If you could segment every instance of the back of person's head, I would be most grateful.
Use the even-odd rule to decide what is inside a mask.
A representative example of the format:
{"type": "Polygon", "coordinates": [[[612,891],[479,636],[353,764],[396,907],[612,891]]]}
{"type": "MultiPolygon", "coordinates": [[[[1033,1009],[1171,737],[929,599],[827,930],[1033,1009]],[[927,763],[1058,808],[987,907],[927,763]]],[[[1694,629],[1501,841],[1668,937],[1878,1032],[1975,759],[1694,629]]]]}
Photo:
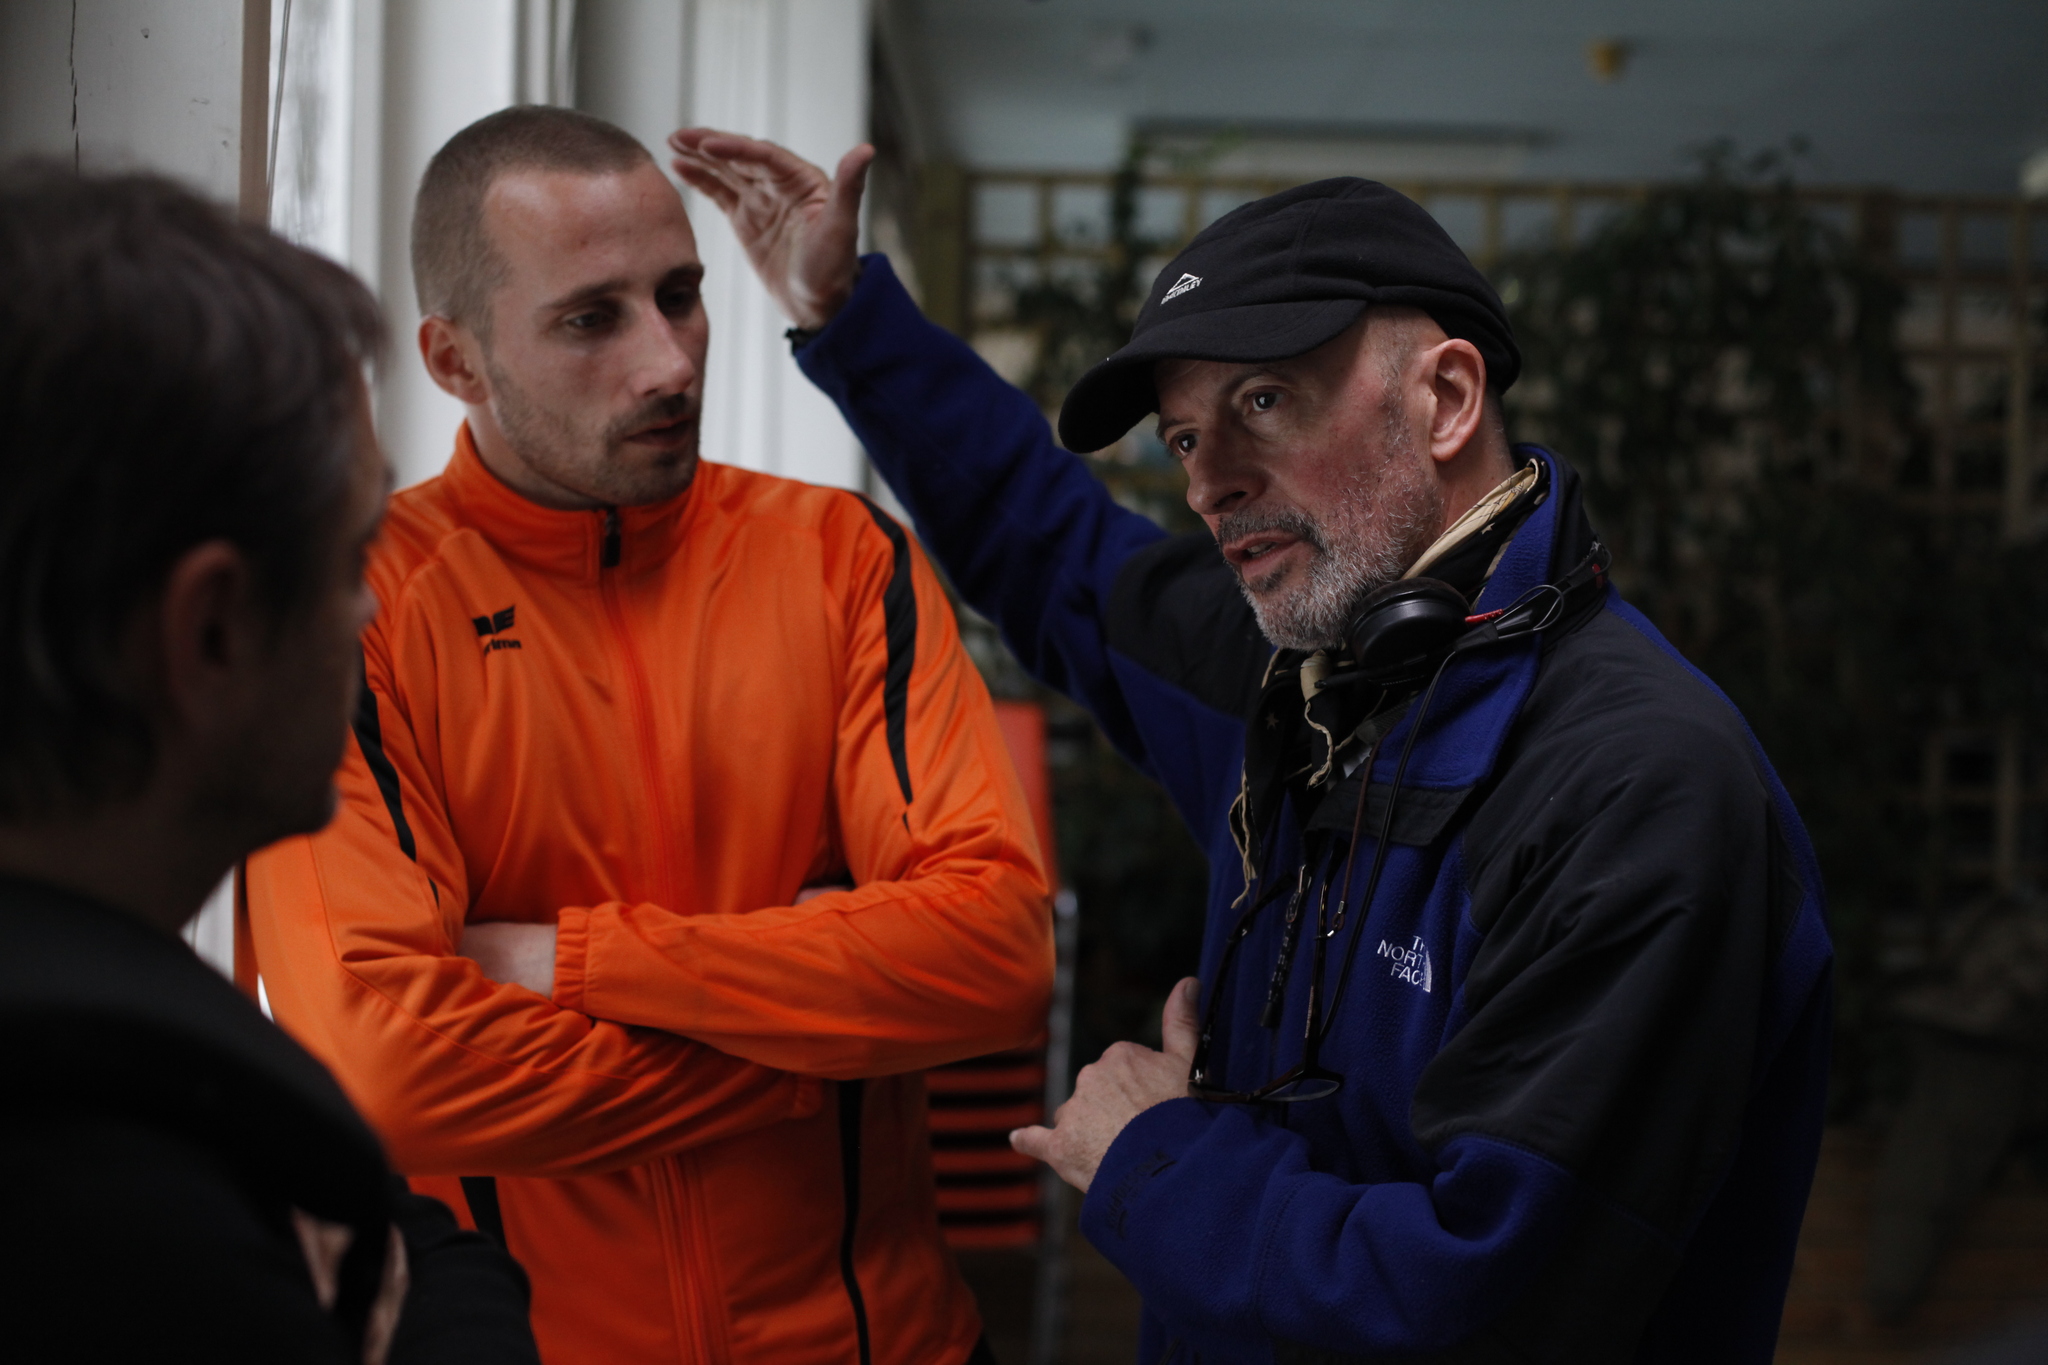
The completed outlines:
{"type": "Polygon", "coordinates": [[[430,160],[417,194],[412,227],[411,252],[416,293],[422,314],[444,316],[488,338],[490,294],[504,277],[505,265],[490,240],[484,219],[485,200],[493,183],[509,172],[535,170],[597,175],[628,172],[654,163],[648,151],[626,131],[589,114],[551,106],[517,106],[486,116],[457,133],[430,160]]]}
{"type": "Polygon", "coordinates": [[[381,323],[373,297],[342,268],[230,215],[170,181],[149,176],[79,177],[67,167],[31,164],[0,171],[0,822],[19,823],[89,811],[142,789],[153,772],[156,733],[128,627],[150,604],[179,557],[205,541],[227,541],[250,562],[263,610],[282,627],[313,599],[360,456],[364,368],[380,349],[381,323]]]}

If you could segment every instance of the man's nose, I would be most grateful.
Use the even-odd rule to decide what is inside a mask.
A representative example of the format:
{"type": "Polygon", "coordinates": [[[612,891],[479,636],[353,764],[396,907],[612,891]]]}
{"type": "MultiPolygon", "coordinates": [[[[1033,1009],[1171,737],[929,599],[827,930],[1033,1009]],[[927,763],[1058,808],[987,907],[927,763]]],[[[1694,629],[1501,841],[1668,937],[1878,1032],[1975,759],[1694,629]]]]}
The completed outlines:
{"type": "Polygon", "coordinates": [[[1183,463],[1189,479],[1187,501],[1192,510],[1204,517],[1223,515],[1256,498],[1263,489],[1263,479],[1257,464],[1232,442],[1226,439],[1201,442],[1183,463]]]}
{"type": "Polygon", "coordinates": [[[698,361],[689,344],[690,327],[676,323],[658,308],[648,307],[636,321],[631,379],[635,394],[647,397],[670,396],[689,390],[698,376],[698,361]]]}

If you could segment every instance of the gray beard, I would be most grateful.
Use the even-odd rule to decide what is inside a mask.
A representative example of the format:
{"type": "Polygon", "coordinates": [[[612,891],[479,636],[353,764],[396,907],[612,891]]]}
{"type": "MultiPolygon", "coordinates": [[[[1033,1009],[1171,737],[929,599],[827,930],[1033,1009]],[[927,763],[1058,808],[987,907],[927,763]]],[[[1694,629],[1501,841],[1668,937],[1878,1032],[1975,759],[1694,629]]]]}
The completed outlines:
{"type": "Polygon", "coordinates": [[[1282,587],[1258,576],[1255,567],[1239,576],[1239,586],[1265,637],[1279,648],[1309,652],[1341,646],[1347,626],[1371,592],[1400,578],[1434,538],[1443,520],[1444,500],[1436,480],[1412,458],[1412,443],[1390,426],[1388,444],[1378,471],[1356,471],[1347,495],[1324,523],[1296,510],[1249,511],[1225,516],[1216,528],[1219,542],[1228,542],[1258,531],[1280,530],[1297,537],[1314,550],[1304,575],[1282,587]]]}

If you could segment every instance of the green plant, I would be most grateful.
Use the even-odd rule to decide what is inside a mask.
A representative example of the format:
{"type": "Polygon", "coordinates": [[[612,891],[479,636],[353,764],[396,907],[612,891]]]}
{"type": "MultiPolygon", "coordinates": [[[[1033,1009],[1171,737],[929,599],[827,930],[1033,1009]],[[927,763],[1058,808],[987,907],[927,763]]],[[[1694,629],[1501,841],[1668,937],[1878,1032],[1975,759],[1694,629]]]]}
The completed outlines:
{"type": "Polygon", "coordinates": [[[1517,434],[1552,446],[1582,472],[1594,521],[1615,550],[1615,576],[1627,595],[1742,708],[1808,822],[1828,884],[1840,960],[1841,1042],[1837,1108],[1858,1106],[1882,1069],[1883,1041],[1871,1007],[1881,981],[1876,939],[1880,916],[1939,907],[1947,895],[1922,815],[1897,797],[1918,778],[1924,738],[1939,724],[1991,724],[2039,706],[2047,642],[2041,628],[2044,591],[2029,548],[2002,543],[1989,525],[1929,516],[1896,496],[1892,479],[1916,437],[1916,402],[1894,339],[1901,292],[1883,264],[1813,212],[1795,191],[1785,156],[1738,158],[1721,146],[1703,154],[1697,179],[1651,190],[1576,247],[1511,257],[1498,273],[1528,363],[1512,407],[1517,434]]]}

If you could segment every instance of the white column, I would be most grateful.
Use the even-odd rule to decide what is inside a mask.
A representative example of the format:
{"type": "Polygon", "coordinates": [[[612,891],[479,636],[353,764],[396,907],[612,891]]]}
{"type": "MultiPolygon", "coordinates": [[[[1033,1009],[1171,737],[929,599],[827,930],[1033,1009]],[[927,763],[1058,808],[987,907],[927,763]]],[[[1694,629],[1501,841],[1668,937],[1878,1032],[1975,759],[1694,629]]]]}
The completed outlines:
{"type": "MultiPolygon", "coordinates": [[[[356,87],[358,6],[355,0],[271,0],[271,79],[277,117],[269,135],[269,218],[275,231],[347,265],[368,280],[375,277],[374,249],[367,264],[360,258],[360,230],[352,210],[353,195],[364,179],[359,167],[356,87]]],[[[376,15],[378,6],[365,3],[361,8],[376,15]]]]}
{"type": "Polygon", "coordinates": [[[462,416],[460,404],[433,384],[419,358],[416,341],[419,320],[410,261],[410,222],[414,195],[428,159],[455,133],[477,119],[513,103],[519,87],[520,15],[516,0],[383,0],[380,175],[373,190],[379,202],[376,287],[390,323],[394,347],[380,380],[378,419],[381,437],[402,486],[438,474],[448,460],[462,416]]]}
{"type": "MultiPolygon", "coordinates": [[[[866,0],[694,0],[691,121],[776,141],[829,170],[848,149],[867,137],[869,6],[866,0]]],[[[692,193],[691,210],[707,269],[705,290],[712,330],[704,420],[705,456],[817,483],[860,488],[865,462],[857,442],[831,403],[796,370],[782,332],[788,326],[756,278],[718,208],[692,193]]]]}
{"type": "Polygon", "coordinates": [[[666,136],[690,120],[691,42],[697,9],[693,0],[579,0],[575,38],[577,107],[620,126],[641,141],[667,173],[666,136]]]}

